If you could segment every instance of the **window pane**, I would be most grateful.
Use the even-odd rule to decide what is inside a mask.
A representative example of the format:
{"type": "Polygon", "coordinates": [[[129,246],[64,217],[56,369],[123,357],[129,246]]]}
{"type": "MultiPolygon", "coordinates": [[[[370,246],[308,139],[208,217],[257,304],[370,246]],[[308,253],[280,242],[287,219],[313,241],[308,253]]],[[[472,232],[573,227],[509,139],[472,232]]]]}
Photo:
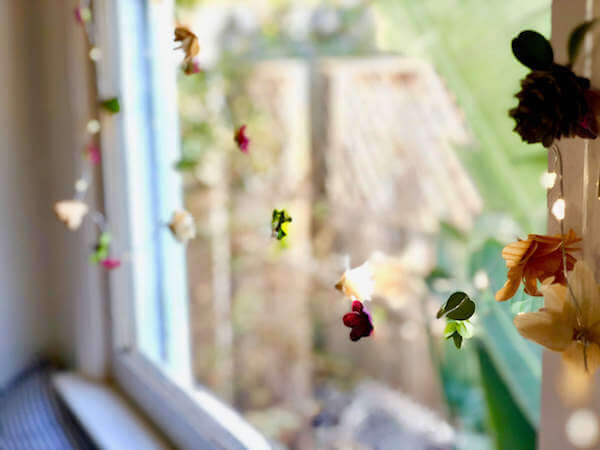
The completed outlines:
{"type": "MultiPolygon", "coordinates": [[[[549,34],[549,1],[537,0],[525,6],[512,0],[492,5],[479,2],[387,0],[326,2],[256,1],[241,2],[180,0],[174,10],[178,21],[197,33],[201,49],[185,75],[182,65],[178,75],[178,100],[181,147],[177,167],[183,178],[184,206],[195,218],[199,235],[185,246],[190,305],[181,308],[182,292],[165,296],[158,316],[188,317],[193,383],[207,386],[236,408],[271,439],[291,448],[384,448],[402,440],[408,449],[455,445],[464,448],[492,448],[498,432],[486,419],[495,409],[494,398],[504,398],[522,436],[534,433],[539,419],[540,349],[519,337],[511,322],[514,314],[539,304],[520,291],[510,302],[498,304],[492,299],[507,277],[500,248],[515,237],[543,231],[546,213],[545,192],[538,181],[546,166],[546,154],[521,143],[507,115],[523,71],[508,52],[511,37],[528,27],[549,34]],[[374,296],[367,304],[375,329],[375,334],[353,343],[341,319],[352,306],[334,286],[346,269],[368,263],[374,275],[374,296]],[[443,337],[445,322],[434,318],[439,305],[455,290],[467,290],[477,301],[474,323],[478,335],[458,350],[443,337]],[[283,209],[293,217],[286,237],[280,241],[271,234],[272,211],[283,209]],[[247,153],[236,145],[233,133],[243,124],[250,141],[247,153]]],[[[163,358],[189,347],[174,318],[164,320],[163,358]]],[[[161,283],[185,273],[175,262],[180,255],[161,250],[161,283]]],[[[176,63],[162,51],[155,53],[154,69],[176,63]]],[[[173,173],[173,160],[155,158],[159,173],[173,173]]],[[[168,217],[171,211],[164,206],[160,217],[168,217]]],[[[170,286],[186,286],[179,277],[170,286]]]]}

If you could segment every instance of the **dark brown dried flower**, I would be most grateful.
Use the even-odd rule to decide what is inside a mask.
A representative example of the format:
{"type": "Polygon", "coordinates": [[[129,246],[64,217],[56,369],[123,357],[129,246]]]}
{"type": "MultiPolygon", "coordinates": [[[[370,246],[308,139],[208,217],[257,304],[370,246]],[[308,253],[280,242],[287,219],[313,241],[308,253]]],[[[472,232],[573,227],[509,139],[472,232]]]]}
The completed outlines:
{"type": "Polygon", "coordinates": [[[540,142],[548,148],[556,138],[579,136],[585,138],[596,138],[598,132],[597,121],[593,112],[588,106],[588,91],[590,87],[589,79],[575,75],[569,68],[553,63],[548,70],[533,70],[521,81],[521,91],[515,95],[519,101],[518,106],[510,110],[509,115],[517,121],[514,129],[525,142],[532,143],[540,142]]]}

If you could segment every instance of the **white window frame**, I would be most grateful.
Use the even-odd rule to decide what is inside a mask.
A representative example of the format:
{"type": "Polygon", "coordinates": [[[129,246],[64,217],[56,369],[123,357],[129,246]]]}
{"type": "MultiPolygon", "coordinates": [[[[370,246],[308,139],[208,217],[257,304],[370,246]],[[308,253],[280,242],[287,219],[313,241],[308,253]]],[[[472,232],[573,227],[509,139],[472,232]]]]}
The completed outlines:
{"type": "MultiPolygon", "coordinates": [[[[95,31],[96,43],[102,52],[102,59],[96,64],[99,98],[118,96],[123,110],[117,115],[103,117],[101,136],[105,209],[113,233],[115,252],[131,252],[131,258],[119,269],[111,272],[109,281],[111,340],[111,375],[119,386],[179,448],[271,449],[267,440],[232,409],[218,400],[206,390],[195,386],[190,365],[190,334],[184,248],[169,236],[165,226],[173,210],[182,206],[181,177],[172,169],[180,154],[177,115],[176,64],[169,66],[149,57],[156,52],[173,52],[173,0],[105,0],[94,2],[95,31]],[[149,298],[161,301],[166,318],[163,333],[168,333],[165,363],[158,367],[154,358],[137,350],[142,344],[152,348],[154,336],[136,332],[135,312],[140,311],[139,304],[149,298]],[[162,273],[150,267],[157,257],[155,252],[160,252],[169,263],[169,270],[162,273]],[[159,180],[150,179],[146,164],[156,164],[159,180]],[[148,199],[149,191],[153,191],[152,201],[148,199]]],[[[159,322],[151,312],[140,319],[146,324],[159,322]]]]}

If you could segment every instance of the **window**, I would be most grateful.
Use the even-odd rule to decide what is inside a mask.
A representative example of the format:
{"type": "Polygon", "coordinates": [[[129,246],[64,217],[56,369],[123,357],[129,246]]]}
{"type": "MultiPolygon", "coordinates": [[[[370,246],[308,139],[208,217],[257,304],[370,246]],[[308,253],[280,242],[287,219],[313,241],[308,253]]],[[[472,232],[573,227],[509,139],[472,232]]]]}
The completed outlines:
{"type": "MultiPolygon", "coordinates": [[[[472,6],[465,18],[455,2],[353,1],[292,2],[138,1],[98,3],[101,39],[108,50],[99,77],[101,94],[119,92],[124,110],[116,120],[104,124],[106,209],[122,250],[129,251],[129,264],[110,275],[115,379],[181,447],[268,448],[270,440],[291,448],[336,448],[359,442],[367,447],[409,438],[433,446],[491,447],[496,432],[485,419],[502,396],[525,433],[533,434],[539,420],[540,350],[519,338],[510,324],[515,313],[533,306],[521,293],[510,303],[496,305],[492,296],[506,274],[498,253],[502,243],[542,223],[545,213],[544,192],[537,182],[546,162],[532,157],[511,134],[505,117],[513,87],[505,73],[520,77],[495,39],[496,33],[513,36],[516,20],[510,7],[472,6]],[[333,287],[345,269],[368,261],[375,273],[376,298],[371,307],[376,336],[351,343],[341,319],[349,305],[333,287]],[[443,338],[443,323],[433,318],[443,296],[459,287],[477,294],[482,334],[458,353],[443,338]],[[173,39],[174,18],[192,28],[200,38],[199,74],[183,75],[173,39]],[[195,217],[199,236],[182,247],[165,227],[174,210],[186,208],[195,217]],[[294,218],[284,241],[274,239],[269,228],[272,210],[285,208],[294,218]],[[232,133],[244,124],[251,141],[248,155],[236,148],[232,133]],[[497,57],[498,68],[485,65],[490,51],[497,57]],[[485,46],[476,50],[472,41],[481,35],[485,46]],[[521,174],[519,187],[512,181],[514,172],[521,174]]],[[[538,0],[517,18],[547,28],[548,1],[538,0]]]]}
{"type": "Polygon", "coordinates": [[[117,119],[103,123],[103,144],[105,151],[105,190],[107,209],[115,235],[121,240],[114,243],[129,259],[123,271],[113,272],[110,283],[114,352],[114,374],[117,380],[177,445],[186,448],[267,448],[267,442],[237,415],[205,391],[191,385],[188,301],[183,247],[174,241],[166,225],[173,210],[182,208],[181,179],[172,169],[179,155],[175,67],[152,55],[172,55],[173,13],[172,2],[147,2],[139,0],[130,2],[101,2],[96,7],[99,38],[105,52],[99,75],[99,92],[119,92],[124,109],[117,119]]]}

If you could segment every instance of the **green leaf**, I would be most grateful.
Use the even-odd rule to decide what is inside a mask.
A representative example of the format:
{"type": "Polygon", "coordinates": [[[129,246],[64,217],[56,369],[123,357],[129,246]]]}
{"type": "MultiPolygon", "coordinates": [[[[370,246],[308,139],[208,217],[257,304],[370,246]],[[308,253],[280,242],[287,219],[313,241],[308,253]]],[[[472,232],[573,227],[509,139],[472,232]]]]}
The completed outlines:
{"type": "Polygon", "coordinates": [[[596,24],[599,19],[596,18],[589,21],[584,22],[574,28],[569,37],[567,46],[568,52],[569,62],[569,66],[573,66],[580,50],[583,40],[588,31],[596,24]]]}
{"type": "Polygon", "coordinates": [[[119,101],[117,97],[116,97],[101,101],[100,106],[110,113],[113,114],[120,112],[120,105],[119,101]]]}
{"type": "Polygon", "coordinates": [[[470,318],[474,314],[476,307],[475,303],[467,297],[462,302],[458,307],[447,313],[447,317],[451,319],[458,320],[466,320],[470,318]]]}
{"type": "Polygon", "coordinates": [[[507,385],[506,381],[498,370],[496,363],[485,346],[481,342],[477,342],[476,349],[480,365],[481,382],[487,403],[489,419],[495,441],[495,449],[527,450],[535,448],[536,433],[534,428],[516,401],[514,394],[507,385]]]}
{"type": "Polygon", "coordinates": [[[455,292],[450,296],[446,302],[438,311],[436,315],[438,319],[445,315],[447,312],[459,306],[465,297],[469,297],[463,292],[455,292]]]}
{"type": "Polygon", "coordinates": [[[444,330],[444,337],[446,338],[450,338],[456,331],[458,322],[452,321],[448,321],[444,330]]]}
{"type": "Polygon", "coordinates": [[[185,157],[181,159],[175,164],[175,169],[179,171],[185,171],[192,170],[198,165],[199,161],[195,159],[185,157]]]}
{"type": "Polygon", "coordinates": [[[456,330],[464,339],[468,339],[472,338],[474,330],[474,328],[472,324],[467,320],[459,322],[457,322],[456,330]]]}
{"type": "Polygon", "coordinates": [[[106,247],[110,244],[111,240],[111,236],[110,233],[106,232],[102,232],[100,236],[98,241],[98,245],[102,247],[106,247]]]}
{"type": "Polygon", "coordinates": [[[496,302],[491,292],[482,297],[481,304],[487,309],[480,315],[478,328],[482,331],[480,340],[483,344],[487,353],[493,361],[496,369],[510,392],[514,401],[522,411],[533,428],[539,425],[540,411],[541,361],[542,352],[541,347],[523,338],[517,331],[513,322],[513,315],[510,311],[510,304],[506,302],[496,302]]]}
{"type": "Polygon", "coordinates": [[[271,225],[273,238],[274,236],[278,240],[282,240],[287,236],[288,232],[288,223],[292,223],[292,219],[285,209],[278,210],[274,208],[272,215],[272,221],[271,225]]]}
{"type": "Polygon", "coordinates": [[[461,348],[463,339],[461,335],[457,332],[455,332],[452,336],[454,343],[457,349],[459,349],[461,348]]]}
{"type": "Polygon", "coordinates": [[[527,30],[520,33],[517,37],[512,40],[512,51],[516,58],[523,64],[533,70],[541,70],[549,68],[553,63],[553,51],[550,42],[542,35],[535,31],[527,30]]]}
{"type": "Polygon", "coordinates": [[[470,318],[475,311],[476,304],[470,299],[466,293],[462,292],[454,292],[449,298],[443,306],[438,311],[436,315],[438,319],[445,315],[449,318],[455,320],[465,320],[470,318]]]}
{"type": "Polygon", "coordinates": [[[426,282],[428,286],[431,286],[434,281],[438,279],[447,279],[451,278],[451,275],[444,269],[440,267],[435,267],[429,274],[426,278],[426,282]]]}

